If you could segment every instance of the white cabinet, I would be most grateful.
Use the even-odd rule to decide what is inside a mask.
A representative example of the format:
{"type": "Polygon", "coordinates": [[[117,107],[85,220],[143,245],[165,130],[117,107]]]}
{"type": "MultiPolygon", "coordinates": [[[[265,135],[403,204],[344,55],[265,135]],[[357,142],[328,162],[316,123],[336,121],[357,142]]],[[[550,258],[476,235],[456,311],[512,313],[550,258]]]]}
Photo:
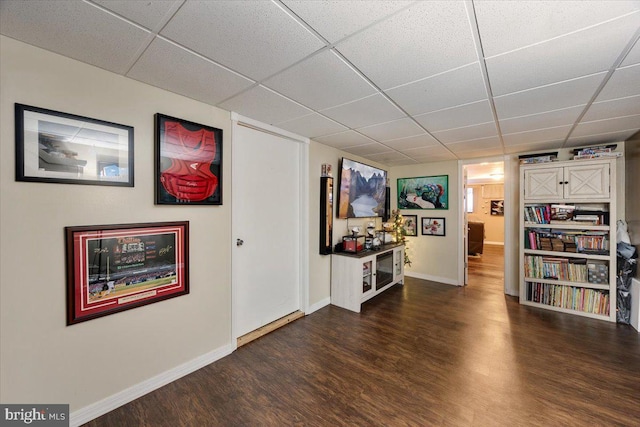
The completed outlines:
{"type": "Polygon", "coordinates": [[[522,192],[520,203],[520,304],[616,322],[616,205],[615,185],[610,188],[610,183],[615,183],[615,160],[600,160],[556,162],[547,164],[521,165],[520,180],[522,192]]]}
{"type": "MultiPolygon", "coordinates": [[[[593,161],[575,161],[571,163],[580,163],[562,166],[557,164],[530,165],[524,168],[524,197],[528,200],[558,200],[572,198],[608,199],[610,195],[610,161],[603,162],[593,161]]],[[[560,162],[564,164],[569,162],[560,162]]]]}
{"type": "Polygon", "coordinates": [[[402,283],[404,276],[404,245],[388,245],[384,248],[376,251],[366,251],[355,254],[345,253],[332,253],[331,294],[331,304],[356,312],[360,312],[362,303],[398,283],[402,283]]]}

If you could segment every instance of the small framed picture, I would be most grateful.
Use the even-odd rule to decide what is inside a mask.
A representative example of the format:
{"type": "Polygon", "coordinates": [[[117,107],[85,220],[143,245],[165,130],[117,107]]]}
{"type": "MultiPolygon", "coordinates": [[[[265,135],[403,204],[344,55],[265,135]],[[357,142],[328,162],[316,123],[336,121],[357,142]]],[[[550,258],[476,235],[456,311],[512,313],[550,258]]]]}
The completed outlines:
{"type": "Polygon", "coordinates": [[[404,227],[406,236],[417,236],[417,215],[403,215],[404,227]]]}
{"type": "Polygon", "coordinates": [[[147,223],[116,225],[66,227],[67,305],[67,325],[93,319],[189,293],[189,243],[188,238],[189,222],[176,222],[147,223]]]}
{"type": "Polygon", "coordinates": [[[16,155],[16,181],[21,181],[134,187],[134,138],[133,127],[100,120],[16,103],[15,107],[16,155]]]}
{"type": "Polygon", "coordinates": [[[422,224],[422,235],[441,236],[446,236],[445,222],[445,218],[438,218],[424,217],[421,218],[422,224]]]}
{"type": "Polygon", "coordinates": [[[491,208],[490,214],[494,216],[504,216],[504,200],[491,200],[490,204],[491,204],[490,208],[491,208]]]}
{"type": "Polygon", "coordinates": [[[155,203],[171,205],[222,205],[222,138],[223,130],[168,116],[159,113],[155,115],[156,137],[156,192],[155,203]]]}

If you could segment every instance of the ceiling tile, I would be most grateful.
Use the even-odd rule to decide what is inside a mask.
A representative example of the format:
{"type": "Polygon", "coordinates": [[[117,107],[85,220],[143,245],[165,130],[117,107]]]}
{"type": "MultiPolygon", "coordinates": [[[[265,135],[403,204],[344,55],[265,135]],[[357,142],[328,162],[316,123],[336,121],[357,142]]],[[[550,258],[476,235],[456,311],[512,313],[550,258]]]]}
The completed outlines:
{"type": "Polygon", "coordinates": [[[383,89],[414,81],[474,62],[478,60],[469,22],[463,2],[430,1],[417,3],[397,14],[347,39],[336,46],[355,66],[369,76],[374,83],[383,89]]]}
{"type": "Polygon", "coordinates": [[[477,62],[460,68],[436,75],[416,82],[384,91],[402,108],[410,114],[418,114],[430,112],[482,100],[487,98],[487,94],[479,63],[477,62]]]}
{"type": "Polygon", "coordinates": [[[253,82],[214,63],[199,56],[195,55],[172,43],[162,39],[156,38],[126,76],[209,104],[214,105],[251,86],[253,82]]]}
{"type": "Polygon", "coordinates": [[[73,1],[49,1],[45,2],[35,1],[1,1],[0,26],[2,34],[65,56],[120,74],[124,74],[141,51],[151,40],[152,34],[141,28],[127,22],[88,3],[73,1]]]}
{"type": "Polygon", "coordinates": [[[519,48],[554,38],[572,32],[598,24],[603,22],[638,10],[638,2],[628,1],[554,1],[499,1],[473,1],[484,52],[487,57],[493,56],[519,48]]]}
{"type": "Polygon", "coordinates": [[[150,0],[142,1],[120,0],[94,0],[92,1],[116,13],[153,31],[158,31],[175,12],[182,3],[182,1],[170,0],[150,0]]]}
{"type": "Polygon", "coordinates": [[[529,143],[516,145],[511,145],[505,146],[505,153],[510,154],[522,154],[536,151],[547,150],[557,150],[561,146],[564,138],[560,140],[540,142],[529,143]]]}
{"type": "Polygon", "coordinates": [[[450,159],[454,159],[456,157],[448,149],[440,145],[436,145],[438,146],[415,148],[413,149],[402,150],[403,153],[412,158],[419,160],[424,160],[428,158],[450,159]]]}
{"type": "Polygon", "coordinates": [[[482,158],[499,156],[504,154],[502,148],[488,148],[490,149],[485,149],[477,151],[464,151],[456,153],[457,158],[462,160],[478,158],[482,158]]]}
{"type": "Polygon", "coordinates": [[[494,122],[490,122],[481,124],[432,133],[434,137],[445,144],[450,143],[472,140],[476,140],[482,138],[497,136],[497,130],[494,122]]]}
{"type": "Polygon", "coordinates": [[[390,121],[407,116],[378,92],[377,94],[352,102],[321,111],[321,113],[351,128],[358,128],[368,126],[377,123],[390,121]]]}
{"type": "Polygon", "coordinates": [[[391,140],[384,142],[384,145],[388,146],[394,149],[402,151],[403,150],[437,145],[440,146],[441,144],[435,139],[427,133],[423,133],[423,134],[410,137],[391,140]]]}
{"type": "Polygon", "coordinates": [[[431,132],[438,132],[436,131],[458,128],[493,121],[494,117],[488,100],[484,100],[476,102],[420,115],[414,117],[421,125],[431,132]]]}
{"type": "Polygon", "coordinates": [[[577,119],[584,109],[584,105],[573,107],[525,116],[508,119],[500,120],[500,126],[503,134],[507,134],[523,132],[565,125],[572,125],[577,119]]]}
{"type": "Polygon", "coordinates": [[[229,111],[233,111],[253,119],[264,122],[268,124],[272,124],[304,116],[309,115],[312,111],[268,89],[261,86],[256,86],[218,105],[219,107],[229,111]]]}
{"type": "Polygon", "coordinates": [[[256,80],[261,80],[291,65],[323,47],[324,43],[280,8],[274,2],[254,1],[247,8],[247,3],[240,1],[190,1],[185,3],[162,31],[161,34],[217,62],[256,80]]]}
{"type": "Polygon", "coordinates": [[[636,115],[640,114],[640,95],[630,97],[593,103],[585,115],[582,119],[583,122],[626,116],[636,115]]]}
{"type": "Polygon", "coordinates": [[[627,97],[634,95],[640,95],[640,64],[637,64],[617,69],[598,96],[596,101],[600,101],[627,97]]]}
{"type": "Polygon", "coordinates": [[[389,140],[418,135],[425,132],[409,118],[405,118],[384,123],[356,129],[361,133],[377,141],[382,142],[389,140]]]}
{"type": "Polygon", "coordinates": [[[578,137],[619,131],[632,130],[636,130],[640,129],[640,115],[635,115],[631,116],[623,117],[579,123],[570,137],[578,137]]]}
{"type": "Polygon", "coordinates": [[[347,130],[347,128],[331,120],[316,113],[305,116],[293,120],[277,123],[276,126],[305,137],[312,138],[324,135],[333,134],[342,131],[347,130]]]}
{"type": "Polygon", "coordinates": [[[625,141],[635,134],[638,130],[627,130],[625,131],[618,131],[606,133],[591,135],[570,138],[566,143],[565,147],[579,147],[597,144],[601,144],[625,141]]]}
{"type": "Polygon", "coordinates": [[[607,73],[600,73],[594,75],[541,87],[494,98],[497,113],[500,120],[510,118],[529,115],[581,105],[585,105],[593,95],[607,73]]]}
{"type": "Polygon", "coordinates": [[[393,151],[381,144],[375,142],[369,144],[351,147],[343,148],[343,150],[356,155],[365,156],[374,154],[389,153],[393,151]]]}
{"type": "Polygon", "coordinates": [[[342,148],[368,144],[375,142],[371,140],[371,139],[352,130],[344,132],[342,132],[330,135],[319,137],[315,137],[314,140],[320,143],[337,148],[344,149],[342,148]]]}
{"type": "Polygon", "coordinates": [[[600,72],[609,70],[625,48],[633,34],[640,25],[640,12],[605,24],[506,54],[486,59],[488,74],[493,94],[497,96],[600,72]]]}
{"type": "Polygon", "coordinates": [[[640,39],[638,40],[637,40],[634,46],[625,58],[621,64],[622,67],[630,65],[640,64],[640,39]]]}
{"type": "Polygon", "coordinates": [[[482,138],[466,141],[447,144],[445,145],[455,153],[467,151],[478,151],[488,149],[494,149],[496,148],[501,150],[502,146],[499,137],[495,136],[490,137],[482,138]]]}
{"type": "Polygon", "coordinates": [[[408,160],[407,156],[395,151],[390,152],[377,154],[373,154],[366,156],[370,159],[379,163],[387,164],[389,162],[403,162],[408,160]]]}
{"type": "Polygon", "coordinates": [[[320,110],[338,105],[373,94],[376,90],[331,50],[326,50],[264,81],[263,85],[271,88],[315,110],[320,110]]]}
{"type": "Polygon", "coordinates": [[[559,141],[563,141],[567,136],[574,124],[570,124],[568,125],[562,126],[517,133],[503,135],[503,139],[505,146],[510,145],[519,145],[536,142],[559,141]]]}
{"type": "Polygon", "coordinates": [[[284,0],[283,3],[327,40],[333,43],[377,21],[386,17],[404,7],[410,5],[414,1],[369,1],[365,3],[361,1],[305,1],[284,0]]]}

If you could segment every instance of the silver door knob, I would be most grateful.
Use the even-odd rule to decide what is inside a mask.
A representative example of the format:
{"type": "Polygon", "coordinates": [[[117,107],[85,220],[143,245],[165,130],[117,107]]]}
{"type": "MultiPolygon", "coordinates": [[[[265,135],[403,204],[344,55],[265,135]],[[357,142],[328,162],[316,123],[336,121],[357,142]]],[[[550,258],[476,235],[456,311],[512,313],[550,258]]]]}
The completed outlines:
{"type": "Polygon", "coordinates": [[[238,246],[242,246],[244,242],[243,240],[238,238],[236,242],[237,247],[238,246]]]}

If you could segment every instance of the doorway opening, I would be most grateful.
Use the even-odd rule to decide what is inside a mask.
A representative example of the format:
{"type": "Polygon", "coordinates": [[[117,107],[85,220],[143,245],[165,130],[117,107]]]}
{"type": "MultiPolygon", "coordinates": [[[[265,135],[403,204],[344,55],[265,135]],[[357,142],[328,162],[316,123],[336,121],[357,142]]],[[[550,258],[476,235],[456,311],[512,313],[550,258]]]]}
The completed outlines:
{"type": "Polygon", "coordinates": [[[484,161],[476,163],[469,162],[462,165],[463,169],[463,181],[464,201],[462,205],[465,228],[464,245],[465,284],[471,288],[486,291],[505,293],[505,265],[504,261],[505,251],[505,172],[504,161],[484,161]]]}

